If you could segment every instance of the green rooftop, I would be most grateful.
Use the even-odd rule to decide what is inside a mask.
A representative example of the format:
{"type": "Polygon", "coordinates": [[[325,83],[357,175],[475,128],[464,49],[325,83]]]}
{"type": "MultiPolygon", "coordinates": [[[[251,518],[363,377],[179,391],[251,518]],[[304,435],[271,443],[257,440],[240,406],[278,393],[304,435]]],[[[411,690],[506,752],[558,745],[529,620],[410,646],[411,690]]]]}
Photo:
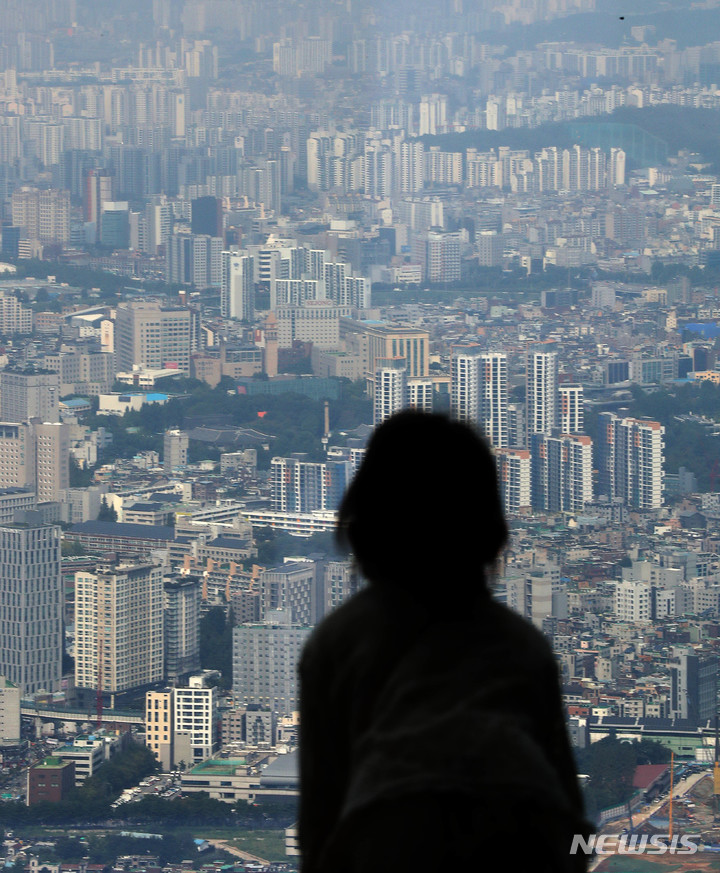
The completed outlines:
{"type": "Polygon", "coordinates": [[[247,762],[245,758],[229,758],[227,759],[209,759],[198,764],[191,768],[190,773],[195,774],[222,775],[234,775],[236,770],[240,767],[246,766],[247,762]]]}
{"type": "Polygon", "coordinates": [[[40,767],[60,767],[67,766],[70,762],[63,759],[59,757],[53,756],[49,756],[35,766],[40,767]]]}

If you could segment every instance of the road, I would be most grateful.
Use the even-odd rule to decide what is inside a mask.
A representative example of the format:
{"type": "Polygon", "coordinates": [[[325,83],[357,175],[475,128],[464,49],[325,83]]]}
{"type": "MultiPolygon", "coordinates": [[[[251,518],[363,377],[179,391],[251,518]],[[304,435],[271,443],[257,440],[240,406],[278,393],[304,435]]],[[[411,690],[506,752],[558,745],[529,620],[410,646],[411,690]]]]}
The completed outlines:
{"type": "MultiPolygon", "coordinates": [[[[670,793],[664,795],[649,806],[638,810],[632,814],[632,828],[636,829],[659,811],[669,801],[670,793]]],[[[712,771],[706,770],[698,773],[694,773],[682,779],[673,786],[672,798],[679,798],[683,796],[702,779],[708,776],[712,779],[712,771]]],[[[617,835],[625,827],[631,826],[628,820],[621,818],[607,823],[602,829],[602,833],[617,835]]],[[[588,871],[595,871],[607,855],[594,857],[589,866],[588,871]]]]}
{"type": "Polygon", "coordinates": [[[270,865],[269,861],[244,851],[232,845],[225,840],[209,839],[206,841],[217,848],[227,852],[232,855],[240,858],[246,860],[256,861],[265,865],[270,865]]]}

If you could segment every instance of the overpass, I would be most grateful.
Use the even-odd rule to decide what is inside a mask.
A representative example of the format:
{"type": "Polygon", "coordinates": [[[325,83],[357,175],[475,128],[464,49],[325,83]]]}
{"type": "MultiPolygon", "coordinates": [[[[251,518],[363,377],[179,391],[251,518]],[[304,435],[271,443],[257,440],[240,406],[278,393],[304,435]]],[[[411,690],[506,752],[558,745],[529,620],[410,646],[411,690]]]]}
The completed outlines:
{"type": "MultiPolygon", "coordinates": [[[[49,706],[38,706],[28,701],[21,701],[21,717],[34,719],[36,734],[39,734],[41,725],[51,721],[55,723],[64,722],[95,723],[97,718],[96,711],[76,708],[65,708],[49,706]]],[[[134,726],[144,726],[144,712],[103,709],[102,714],[102,726],[110,729],[123,730],[130,730],[134,726]]]]}

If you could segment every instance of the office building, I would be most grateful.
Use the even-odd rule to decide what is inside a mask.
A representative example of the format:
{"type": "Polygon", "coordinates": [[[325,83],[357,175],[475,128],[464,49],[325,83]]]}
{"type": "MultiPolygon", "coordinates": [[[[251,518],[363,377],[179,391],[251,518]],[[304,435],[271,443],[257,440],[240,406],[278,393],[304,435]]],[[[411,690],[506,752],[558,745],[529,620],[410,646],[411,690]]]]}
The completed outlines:
{"type": "Polygon", "coordinates": [[[477,343],[452,347],[451,358],[451,407],[454,417],[463,422],[470,423],[477,423],[480,418],[480,394],[481,360],[482,349],[477,343]]]}
{"type": "MultiPolygon", "coordinates": [[[[351,317],[353,310],[351,306],[340,306],[328,300],[309,299],[300,305],[294,304],[278,305],[276,309],[278,347],[290,349],[295,341],[312,343],[314,349],[325,350],[336,350],[340,348],[340,317],[351,317]]],[[[276,286],[283,284],[316,283],[315,280],[277,280],[276,286]]]]}
{"type": "Polygon", "coordinates": [[[299,708],[299,683],[297,675],[297,667],[302,649],[312,628],[291,624],[289,610],[277,610],[268,614],[263,623],[239,625],[233,629],[233,692],[238,702],[246,705],[255,704],[269,709],[279,715],[290,715],[299,708]]]}
{"type": "Polygon", "coordinates": [[[104,247],[115,249],[127,249],[130,244],[130,216],[128,203],[124,201],[107,201],[102,203],[100,221],[99,243],[104,247]]]}
{"type": "Polygon", "coordinates": [[[365,378],[370,389],[374,389],[378,359],[405,358],[408,378],[429,377],[429,335],[427,330],[389,325],[377,322],[361,321],[349,318],[340,318],[340,337],[349,353],[359,355],[365,368],[365,378]]]}
{"type": "Polygon", "coordinates": [[[322,580],[322,567],[314,561],[289,561],[279,566],[266,569],[261,572],[259,579],[259,586],[261,601],[261,617],[269,615],[272,610],[282,609],[289,611],[290,623],[304,626],[311,626],[317,623],[322,614],[321,592],[322,580]]]}
{"type": "Polygon", "coordinates": [[[318,620],[328,614],[346,600],[358,591],[362,583],[357,569],[351,561],[341,561],[327,561],[318,567],[318,571],[320,578],[320,599],[318,615],[318,620]]]}
{"type": "Polygon", "coordinates": [[[133,301],[118,304],[115,326],[115,343],[118,370],[131,372],[135,366],[140,368],[161,369],[176,367],[180,370],[188,371],[191,352],[196,350],[196,325],[197,315],[189,308],[170,306],[154,301],[133,301]]]}
{"type": "Polygon", "coordinates": [[[222,271],[221,290],[221,314],[225,317],[252,322],[255,310],[254,303],[255,292],[254,275],[254,261],[252,257],[241,252],[222,251],[221,256],[222,271]]]}
{"type": "Polygon", "coordinates": [[[202,196],[191,201],[191,234],[206,235],[212,237],[222,237],[223,229],[222,200],[213,196],[202,196]]]}
{"type": "Polygon", "coordinates": [[[716,654],[698,652],[692,649],[674,646],[672,650],[672,659],[670,663],[670,697],[669,716],[675,718],[686,719],[694,725],[705,724],[716,716],[717,706],[718,659],[716,654]]]}
{"type": "Polygon", "coordinates": [[[602,412],[599,416],[597,442],[598,494],[607,496],[611,500],[619,498],[627,505],[639,509],[655,509],[662,505],[664,481],[664,428],[659,422],[620,417],[611,412],[602,412]]]}
{"type": "Polygon", "coordinates": [[[87,241],[91,244],[96,243],[99,239],[101,219],[104,204],[113,200],[113,178],[109,171],[102,169],[89,169],[85,178],[84,195],[84,217],[86,224],[87,241]]]}
{"type": "Polygon", "coordinates": [[[163,587],[161,569],[152,565],[121,565],[114,569],[100,570],[93,573],[81,572],[75,574],[75,629],[76,633],[75,680],[77,689],[85,692],[85,697],[91,699],[99,685],[104,695],[110,695],[112,704],[114,695],[161,681],[164,675],[163,652],[163,587]]]}
{"type": "Polygon", "coordinates": [[[62,612],[63,604],[63,587],[60,566],[60,527],[42,524],[40,513],[26,512],[18,516],[17,522],[0,527],[0,661],[0,673],[10,682],[20,687],[23,697],[42,691],[52,692],[60,690],[63,638],[62,612]]]}
{"type": "Polygon", "coordinates": [[[38,503],[59,502],[62,491],[69,488],[70,425],[57,422],[35,423],[34,428],[35,437],[36,489],[38,503]]]}
{"type": "Polygon", "coordinates": [[[6,489],[13,488],[25,489],[34,492],[36,480],[35,457],[35,434],[31,425],[3,421],[0,425],[0,488],[6,489]]]}
{"type": "Polygon", "coordinates": [[[527,445],[529,446],[532,435],[537,433],[548,434],[559,425],[558,392],[558,358],[556,352],[530,351],[526,357],[526,413],[527,445]]]}
{"type": "Polygon", "coordinates": [[[57,373],[39,371],[16,371],[7,369],[0,372],[0,420],[8,422],[26,422],[32,419],[38,419],[43,422],[59,422],[59,378],[57,373]]]}

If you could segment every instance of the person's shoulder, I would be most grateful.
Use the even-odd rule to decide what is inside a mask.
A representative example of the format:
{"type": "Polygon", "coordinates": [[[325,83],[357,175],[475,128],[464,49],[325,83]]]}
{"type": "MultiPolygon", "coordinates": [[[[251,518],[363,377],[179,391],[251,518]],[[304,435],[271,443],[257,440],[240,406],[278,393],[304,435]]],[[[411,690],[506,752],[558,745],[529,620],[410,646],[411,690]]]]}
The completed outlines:
{"type": "Polygon", "coordinates": [[[506,635],[507,642],[520,646],[530,655],[554,660],[553,650],[548,640],[530,621],[497,600],[491,599],[488,611],[489,622],[497,634],[506,635]]]}
{"type": "Polygon", "coordinates": [[[305,665],[317,655],[321,655],[330,651],[340,655],[343,651],[352,646],[359,636],[372,632],[367,629],[375,625],[383,612],[382,600],[374,586],[367,586],[349,598],[321,620],[313,630],[304,648],[302,660],[305,665]]]}

